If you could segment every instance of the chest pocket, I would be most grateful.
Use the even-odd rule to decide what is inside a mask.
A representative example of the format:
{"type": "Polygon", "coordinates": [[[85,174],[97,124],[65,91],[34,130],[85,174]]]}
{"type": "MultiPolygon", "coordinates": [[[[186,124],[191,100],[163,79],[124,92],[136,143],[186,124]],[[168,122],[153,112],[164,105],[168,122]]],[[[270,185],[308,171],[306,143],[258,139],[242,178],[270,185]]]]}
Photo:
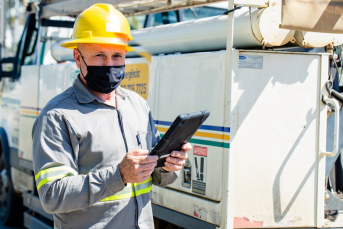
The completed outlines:
{"type": "Polygon", "coordinates": [[[140,140],[140,145],[138,145],[139,147],[140,148],[144,150],[149,150],[150,153],[152,146],[152,132],[150,131],[138,131],[138,135],[140,140]]]}

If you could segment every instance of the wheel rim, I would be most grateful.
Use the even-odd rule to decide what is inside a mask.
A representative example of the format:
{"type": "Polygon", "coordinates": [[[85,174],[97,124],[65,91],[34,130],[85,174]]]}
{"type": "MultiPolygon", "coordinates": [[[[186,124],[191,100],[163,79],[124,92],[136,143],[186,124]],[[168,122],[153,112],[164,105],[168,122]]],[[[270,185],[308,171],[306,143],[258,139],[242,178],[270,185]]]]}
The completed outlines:
{"type": "Polygon", "coordinates": [[[1,153],[0,162],[0,214],[1,216],[5,214],[6,210],[7,201],[9,189],[9,187],[7,175],[5,158],[3,153],[1,153]]]}

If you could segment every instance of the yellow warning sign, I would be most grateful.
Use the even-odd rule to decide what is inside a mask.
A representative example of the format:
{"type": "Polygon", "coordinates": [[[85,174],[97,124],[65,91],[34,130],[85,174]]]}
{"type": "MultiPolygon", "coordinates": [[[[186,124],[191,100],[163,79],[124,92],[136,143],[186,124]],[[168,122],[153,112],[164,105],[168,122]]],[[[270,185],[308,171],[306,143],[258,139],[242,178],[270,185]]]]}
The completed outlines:
{"type": "Polygon", "coordinates": [[[143,97],[146,101],[148,95],[149,79],[149,68],[148,64],[144,63],[142,64],[127,64],[125,68],[125,76],[120,85],[124,88],[131,90],[137,93],[143,97]]]}

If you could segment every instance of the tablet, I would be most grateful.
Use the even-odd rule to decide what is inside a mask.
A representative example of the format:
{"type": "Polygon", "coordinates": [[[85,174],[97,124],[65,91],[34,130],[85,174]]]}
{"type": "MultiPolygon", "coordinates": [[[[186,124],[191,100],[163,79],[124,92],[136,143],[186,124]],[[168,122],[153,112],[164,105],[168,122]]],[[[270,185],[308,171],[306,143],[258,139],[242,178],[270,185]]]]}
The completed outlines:
{"type": "Polygon", "coordinates": [[[188,142],[206,119],[207,119],[210,114],[209,110],[204,110],[204,111],[182,114],[177,117],[165,134],[152,150],[149,155],[157,155],[159,158],[157,162],[157,167],[161,167],[165,166],[164,163],[166,159],[172,151],[181,151],[183,144],[188,142]]]}

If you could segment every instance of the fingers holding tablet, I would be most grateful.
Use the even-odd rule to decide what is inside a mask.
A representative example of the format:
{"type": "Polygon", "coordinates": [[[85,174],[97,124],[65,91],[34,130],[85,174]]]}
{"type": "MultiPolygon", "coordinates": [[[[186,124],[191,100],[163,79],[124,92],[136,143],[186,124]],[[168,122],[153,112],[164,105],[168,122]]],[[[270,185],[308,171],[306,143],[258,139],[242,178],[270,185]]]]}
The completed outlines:
{"type": "Polygon", "coordinates": [[[185,163],[188,157],[187,152],[192,149],[192,148],[191,144],[187,143],[182,146],[182,151],[172,151],[172,153],[168,156],[167,157],[165,163],[164,162],[165,166],[162,168],[166,171],[176,171],[180,170],[185,163]]]}

